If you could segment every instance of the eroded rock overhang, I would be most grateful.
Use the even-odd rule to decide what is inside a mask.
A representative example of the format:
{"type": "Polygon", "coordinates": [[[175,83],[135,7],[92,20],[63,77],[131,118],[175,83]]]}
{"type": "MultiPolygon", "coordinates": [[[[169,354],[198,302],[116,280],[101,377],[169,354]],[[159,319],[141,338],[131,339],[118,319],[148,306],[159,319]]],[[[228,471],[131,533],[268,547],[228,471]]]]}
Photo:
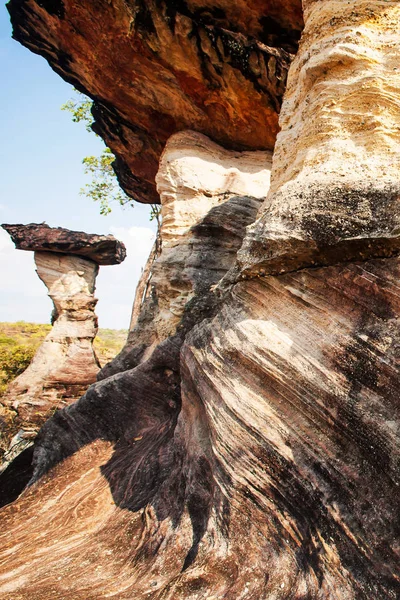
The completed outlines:
{"type": "Polygon", "coordinates": [[[93,99],[94,128],[116,155],[115,168],[122,186],[129,195],[141,202],[159,203],[155,180],[161,153],[167,140],[174,133],[186,129],[197,130],[230,150],[272,150],[278,130],[278,115],[286,85],[287,72],[298,42],[303,23],[301,0],[234,2],[222,0],[216,4],[208,0],[168,1],[146,1],[102,0],[98,2],[11,0],[8,5],[13,27],[13,37],[32,51],[45,57],[53,69],[64,79],[93,99]]]}

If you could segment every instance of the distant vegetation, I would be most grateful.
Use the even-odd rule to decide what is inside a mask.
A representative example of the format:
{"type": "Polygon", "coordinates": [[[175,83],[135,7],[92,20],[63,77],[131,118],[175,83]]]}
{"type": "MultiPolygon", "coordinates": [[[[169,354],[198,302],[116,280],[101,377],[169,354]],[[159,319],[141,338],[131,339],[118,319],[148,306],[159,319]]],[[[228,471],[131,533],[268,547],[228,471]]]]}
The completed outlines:
{"type": "Polygon", "coordinates": [[[126,330],[117,330],[100,328],[94,342],[95,351],[101,365],[103,366],[115,357],[123,347],[127,339],[128,331],[126,330]]]}
{"type": "MultiPolygon", "coordinates": [[[[51,325],[30,323],[21,321],[13,323],[0,322],[0,396],[5,392],[7,385],[27,368],[39,346],[51,329],[51,325]]],[[[126,340],[127,330],[99,329],[98,334],[94,342],[95,351],[102,366],[111,360],[122,348],[126,340]]]]}

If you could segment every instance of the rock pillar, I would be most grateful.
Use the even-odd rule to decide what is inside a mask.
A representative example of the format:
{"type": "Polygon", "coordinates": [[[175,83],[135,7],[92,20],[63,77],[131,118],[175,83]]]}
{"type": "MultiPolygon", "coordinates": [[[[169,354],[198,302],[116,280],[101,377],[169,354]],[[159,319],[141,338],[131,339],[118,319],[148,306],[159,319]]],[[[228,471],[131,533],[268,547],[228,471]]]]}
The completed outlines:
{"type": "Polygon", "coordinates": [[[94,312],[97,300],[94,296],[96,279],[100,264],[111,264],[122,261],[125,257],[125,247],[111,236],[98,236],[35,224],[25,225],[2,225],[11,236],[18,249],[34,251],[37,274],[46,286],[54,305],[52,317],[53,327],[36,353],[29,367],[9,385],[6,395],[2,400],[3,434],[2,446],[12,452],[13,442],[9,448],[10,439],[16,435],[15,443],[21,448],[21,439],[31,439],[42,424],[56,409],[64,407],[80,397],[95,380],[100,367],[93,348],[93,341],[97,332],[97,318],[94,312]]]}
{"type": "Polygon", "coordinates": [[[225,149],[201,133],[190,131],[182,131],[170,137],[162,155],[156,181],[162,205],[162,225],[160,233],[161,254],[156,259],[153,252],[147,266],[142,290],[147,289],[141,313],[129,335],[127,344],[118,357],[102,370],[100,378],[134,367],[151,353],[155,346],[169,336],[174,335],[189,302],[203,294],[208,294],[233,265],[247,226],[254,221],[258,210],[268,191],[271,166],[271,153],[267,151],[236,152],[225,149]]]}
{"type": "Polygon", "coordinates": [[[375,2],[338,0],[318,1],[304,0],[305,28],[298,53],[289,71],[288,85],[280,117],[281,132],[278,136],[274,154],[270,193],[260,212],[260,217],[250,231],[240,256],[241,270],[250,275],[291,271],[301,267],[336,263],[342,261],[391,256],[400,250],[400,125],[400,69],[398,64],[400,7],[398,2],[375,2]]]}

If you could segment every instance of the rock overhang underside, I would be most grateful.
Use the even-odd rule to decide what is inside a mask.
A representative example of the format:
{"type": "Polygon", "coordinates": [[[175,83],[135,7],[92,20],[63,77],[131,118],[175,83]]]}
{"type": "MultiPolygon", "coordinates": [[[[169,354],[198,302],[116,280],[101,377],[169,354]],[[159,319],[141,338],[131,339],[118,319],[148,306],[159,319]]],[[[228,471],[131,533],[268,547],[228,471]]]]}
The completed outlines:
{"type": "Polygon", "coordinates": [[[116,156],[115,167],[121,185],[129,195],[140,202],[159,203],[154,180],[160,156],[167,140],[173,133],[186,129],[197,130],[230,150],[272,150],[278,130],[278,116],[286,84],[287,72],[303,26],[301,1],[254,0],[250,2],[170,1],[149,0],[98,2],[11,0],[7,6],[11,16],[14,38],[34,52],[45,57],[53,69],[66,80],[93,99],[94,130],[102,137],[116,156]]]}

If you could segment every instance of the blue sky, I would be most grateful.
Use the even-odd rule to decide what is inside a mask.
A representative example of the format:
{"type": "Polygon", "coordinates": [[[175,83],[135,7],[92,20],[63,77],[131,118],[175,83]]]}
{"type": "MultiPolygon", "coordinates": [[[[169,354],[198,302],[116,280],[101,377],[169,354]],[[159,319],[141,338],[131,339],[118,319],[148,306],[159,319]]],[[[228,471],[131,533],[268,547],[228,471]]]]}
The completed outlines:
{"type": "MultiPolygon", "coordinates": [[[[83,156],[100,154],[104,146],[100,139],[86,131],[84,125],[73,123],[68,112],[60,110],[61,105],[74,95],[72,87],[55,74],[44,59],[32,53],[11,38],[11,27],[7,10],[1,5],[0,12],[0,81],[4,84],[0,100],[0,114],[2,137],[0,148],[0,223],[25,223],[46,221],[50,225],[96,233],[114,234],[126,243],[129,258],[121,265],[100,268],[96,294],[99,299],[97,310],[100,327],[128,328],[134,291],[141,268],[148,254],[154,234],[154,225],[149,222],[149,206],[137,204],[133,209],[116,207],[108,217],[100,216],[98,205],[78,192],[89,180],[83,171],[82,160],[83,156]]],[[[34,271],[33,253],[15,250],[7,234],[0,228],[0,321],[20,321],[49,322],[52,303],[46,296],[46,289],[34,271]]]]}

